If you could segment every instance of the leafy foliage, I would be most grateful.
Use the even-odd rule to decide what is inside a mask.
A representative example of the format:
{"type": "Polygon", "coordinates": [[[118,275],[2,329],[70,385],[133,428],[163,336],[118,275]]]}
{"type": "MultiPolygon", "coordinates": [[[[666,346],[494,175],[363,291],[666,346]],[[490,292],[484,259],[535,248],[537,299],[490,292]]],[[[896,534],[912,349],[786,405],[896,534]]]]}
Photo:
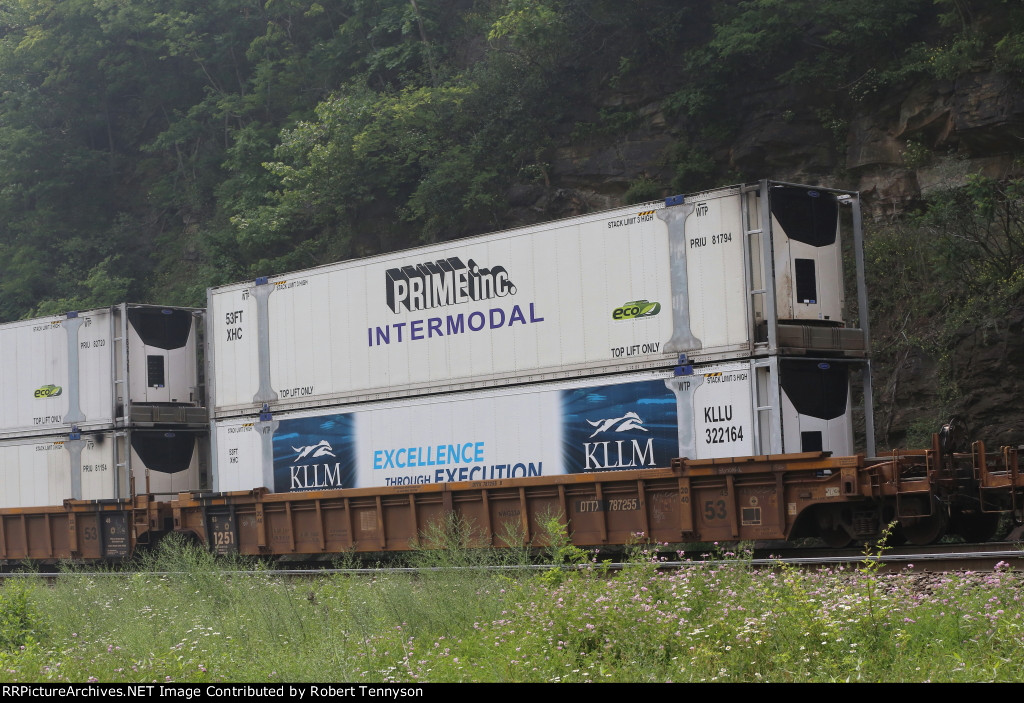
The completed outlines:
{"type": "MultiPolygon", "coordinates": [[[[936,360],[934,385],[940,407],[932,408],[933,416],[919,418],[909,430],[909,434],[926,441],[947,416],[963,410],[957,404],[963,392],[954,365],[954,340],[964,327],[983,330],[1001,328],[1020,304],[1024,290],[1024,183],[1018,180],[998,181],[974,175],[965,187],[936,191],[929,196],[920,212],[875,230],[865,242],[866,269],[873,324],[889,332],[872,340],[877,359],[891,369],[887,387],[876,391],[883,403],[892,402],[902,367],[919,355],[936,360]]],[[[882,436],[886,435],[887,422],[882,420],[882,436]]]]}
{"type": "Polygon", "coordinates": [[[748,557],[721,551],[692,560],[677,552],[682,569],[663,570],[655,553],[640,547],[627,567],[614,573],[597,566],[570,572],[553,584],[518,570],[490,571],[472,566],[500,562],[502,557],[419,569],[415,573],[377,572],[282,578],[238,562],[223,562],[179,542],[164,542],[140,570],[94,574],[64,573],[50,585],[6,583],[0,593],[26,593],[30,608],[49,615],[44,640],[0,649],[5,682],[177,683],[371,681],[386,683],[497,682],[864,681],[1020,681],[1023,675],[1016,663],[1023,620],[1020,574],[1001,561],[993,570],[951,574],[885,573],[876,557],[883,548],[868,550],[860,566],[801,570],[791,567],[752,569],[748,557]]]}
{"type": "Polygon", "coordinates": [[[971,176],[965,187],[941,192],[931,198],[929,208],[919,220],[920,226],[940,244],[942,270],[951,281],[957,281],[968,294],[989,302],[997,314],[1003,312],[1006,306],[1019,300],[1024,277],[1024,180],[1001,182],[979,176],[971,176]]]}
{"type": "Polygon", "coordinates": [[[953,78],[966,71],[994,69],[1019,78],[1024,67],[1024,9],[1012,0],[845,0],[733,0],[717,3],[664,0],[277,0],[216,0],[198,5],[180,0],[13,0],[0,8],[0,311],[3,319],[130,300],[201,305],[204,286],[407,245],[493,230],[510,224],[509,193],[524,188],[544,195],[527,210],[539,219],[560,182],[552,168],[562,147],[615,145],[646,126],[651,117],[633,108],[640,96],[670,122],[673,141],[647,170],[625,174],[614,195],[632,201],[664,189],[689,190],[758,174],[732,173],[721,159],[749,106],[749,92],[775,95],[782,120],[817,121],[843,144],[850,106],[925,77],[953,78]]]}
{"type": "Polygon", "coordinates": [[[47,623],[36,602],[34,588],[24,583],[11,581],[0,587],[0,651],[15,651],[45,639],[47,627],[47,623]]]}

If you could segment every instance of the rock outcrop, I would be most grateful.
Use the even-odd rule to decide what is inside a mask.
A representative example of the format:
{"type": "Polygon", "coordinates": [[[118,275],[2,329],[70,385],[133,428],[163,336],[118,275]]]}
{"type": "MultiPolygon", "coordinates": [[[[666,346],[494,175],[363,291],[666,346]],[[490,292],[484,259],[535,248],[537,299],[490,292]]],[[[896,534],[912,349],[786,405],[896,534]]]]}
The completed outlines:
{"type": "MultiPolygon", "coordinates": [[[[738,174],[734,181],[767,177],[861,191],[867,230],[900,215],[940,189],[963,185],[972,173],[1000,179],[1024,176],[1024,82],[1014,76],[979,70],[953,80],[922,83],[903,93],[883,97],[827,124],[811,111],[800,109],[800,98],[790,88],[754,93],[744,97],[743,118],[730,145],[714,154],[723,171],[738,174]]],[[[942,423],[944,413],[956,413],[966,418],[970,428],[992,445],[1024,443],[1024,306],[1002,324],[967,324],[956,332],[951,348],[938,353],[908,347],[899,353],[878,355],[875,367],[876,425],[880,449],[919,440],[942,423]]],[[[656,98],[619,95],[620,103],[630,104],[639,118],[634,129],[613,139],[594,139],[560,148],[552,155],[547,187],[535,186],[512,195],[524,221],[569,215],[620,205],[629,186],[641,179],[661,184],[671,183],[681,143],[686,143],[686,125],[667,118],[656,98]]],[[[876,348],[884,348],[886,337],[896,334],[887,319],[872,320],[876,348]]]]}

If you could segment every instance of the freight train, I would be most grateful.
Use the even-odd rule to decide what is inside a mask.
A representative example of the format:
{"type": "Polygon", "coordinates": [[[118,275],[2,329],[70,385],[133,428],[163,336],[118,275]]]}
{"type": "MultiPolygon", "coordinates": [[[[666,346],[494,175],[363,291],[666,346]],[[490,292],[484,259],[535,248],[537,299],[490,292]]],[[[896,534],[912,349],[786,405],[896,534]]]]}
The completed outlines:
{"type": "Polygon", "coordinates": [[[891,520],[899,522],[898,538],[924,545],[951,530],[971,540],[990,537],[1001,514],[1021,518],[1017,450],[962,445],[954,424],[928,449],[875,458],[859,200],[857,193],[762,181],[210,289],[206,310],[128,305],[0,326],[0,562],[121,559],[173,532],[183,533],[219,552],[296,557],[409,549],[432,523],[456,513],[476,526],[480,545],[540,544],[548,518],[559,516],[578,545],[622,545],[638,534],[663,542],[820,538],[833,547],[877,537],[891,520]],[[854,259],[853,291],[847,291],[843,252],[854,259]],[[854,426],[862,426],[864,453],[855,453],[854,426]]]}
{"type": "Polygon", "coordinates": [[[606,548],[647,539],[670,544],[717,541],[788,540],[813,536],[836,548],[879,538],[884,527],[894,520],[899,526],[890,543],[928,544],[951,532],[973,542],[990,538],[1003,514],[1020,521],[1024,488],[1015,447],[989,453],[979,441],[966,452],[945,452],[936,436],[934,447],[868,460],[862,455],[835,457],[821,452],[700,460],[674,459],[668,467],[519,478],[421,484],[397,487],[341,489],[272,493],[263,488],[221,493],[189,491],[167,499],[140,493],[129,499],[67,500],[59,506],[0,509],[0,563],[10,566],[68,561],[81,563],[119,561],[173,533],[189,536],[218,553],[308,560],[346,553],[400,551],[431,544],[424,535],[448,516],[457,515],[473,527],[476,546],[545,545],[550,535],[546,526],[553,516],[563,521],[575,545],[606,548]]]}

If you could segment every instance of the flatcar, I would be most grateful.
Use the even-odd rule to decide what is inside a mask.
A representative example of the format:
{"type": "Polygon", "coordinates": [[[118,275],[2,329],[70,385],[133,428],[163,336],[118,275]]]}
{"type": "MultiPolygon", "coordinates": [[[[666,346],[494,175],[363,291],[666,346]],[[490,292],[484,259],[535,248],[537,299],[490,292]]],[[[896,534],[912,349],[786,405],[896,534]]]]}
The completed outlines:
{"type": "Polygon", "coordinates": [[[643,538],[664,542],[819,539],[834,547],[877,538],[891,521],[900,526],[896,538],[924,545],[952,532],[972,541],[989,538],[1004,514],[1021,521],[1024,490],[1014,447],[989,453],[981,442],[965,446],[958,424],[950,423],[926,449],[874,456],[870,359],[859,194],[766,180],[209,289],[207,310],[131,305],[0,325],[0,373],[6,408],[0,418],[0,563],[121,561],[177,532],[223,554],[319,559],[344,552],[402,551],[423,543],[430,526],[455,515],[474,527],[479,546],[543,545],[551,517],[561,520],[577,546],[612,547],[643,538]],[[865,454],[854,453],[854,412],[863,416],[865,454]],[[843,275],[843,241],[854,251],[856,276],[843,275]],[[198,359],[205,350],[205,390],[198,359]]]}
{"type": "Polygon", "coordinates": [[[544,525],[554,516],[564,523],[574,545],[603,548],[634,543],[640,538],[665,543],[788,540],[817,537],[834,548],[879,538],[890,521],[899,525],[894,538],[923,546],[951,533],[973,542],[990,538],[1004,514],[1020,523],[1024,501],[1024,478],[1020,476],[1017,447],[990,451],[979,440],[962,453],[945,448],[939,434],[928,449],[895,451],[886,457],[830,456],[822,452],[697,460],[675,459],[669,467],[551,476],[271,494],[266,488],[220,493],[187,492],[165,501],[141,494],[130,500],[95,501],[67,500],[62,507],[0,509],[0,564],[121,561],[174,532],[195,540],[217,553],[289,558],[316,558],[345,553],[402,551],[423,545],[430,526],[456,515],[473,527],[477,547],[544,546],[548,534],[544,525]]]}

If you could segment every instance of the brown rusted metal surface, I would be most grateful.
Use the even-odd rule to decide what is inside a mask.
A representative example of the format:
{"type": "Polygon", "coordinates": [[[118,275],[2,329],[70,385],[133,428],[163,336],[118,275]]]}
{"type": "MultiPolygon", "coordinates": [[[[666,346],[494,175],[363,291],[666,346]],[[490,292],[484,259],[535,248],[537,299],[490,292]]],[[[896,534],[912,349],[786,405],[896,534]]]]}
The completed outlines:
{"type": "Polygon", "coordinates": [[[432,527],[457,514],[477,531],[477,546],[544,545],[548,537],[547,522],[554,517],[564,522],[574,543],[581,546],[623,545],[642,539],[661,542],[785,540],[792,538],[799,520],[833,530],[842,522],[851,538],[882,530],[886,514],[898,513],[913,524],[931,517],[933,496],[939,491],[964,490],[965,475],[993,510],[1004,511],[1017,506],[1023,486],[1013,450],[989,454],[978,444],[970,454],[940,455],[938,448],[900,452],[867,462],[863,456],[835,457],[814,453],[694,461],[675,459],[670,468],[412,486],[273,494],[262,490],[199,498],[184,493],[172,505],[177,525],[217,548],[232,548],[246,555],[322,555],[349,551],[402,551],[423,544],[432,527]],[[219,533],[208,535],[211,516],[216,513],[219,533]],[[863,517],[876,510],[873,521],[863,517]]]}
{"type": "Polygon", "coordinates": [[[987,516],[1010,513],[1020,522],[1024,488],[1016,448],[990,452],[978,441],[965,453],[943,452],[937,441],[929,450],[899,451],[882,458],[836,457],[812,453],[691,461],[677,458],[669,468],[381,488],[274,494],[263,489],[219,494],[180,494],[176,500],[159,502],[147,496],[112,502],[68,501],[62,506],[0,510],[0,563],[111,560],[125,557],[171,530],[192,536],[215,552],[291,556],[406,550],[430,545],[437,527],[454,514],[473,527],[476,546],[546,546],[552,518],[564,525],[573,543],[580,546],[615,546],[643,540],[669,543],[786,540],[802,536],[820,536],[833,547],[876,536],[894,518],[902,521],[910,541],[921,544],[957,525],[962,533],[983,531],[987,516]]]}
{"type": "Polygon", "coordinates": [[[104,561],[114,561],[130,557],[141,544],[147,544],[153,533],[151,528],[170,523],[170,506],[150,500],[149,496],[138,496],[134,500],[97,502],[67,500],[64,505],[29,508],[10,508],[0,510],[0,564],[14,565],[26,560],[43,563],[104,561]]]}
{"type": "Polygon", "coordinates": [[[244,554],[328,554],[346,551],[402,551],[415,546],[449,514],[456,514],[477,530],[479,546],[544,545],[548,537],[547,522],[554,517],[565,522],[575,545],[624,545],[641,539],[660,541],[786,539],[797,516],[810,505],[863,499],[848,469],[857,469],[858,458],[829,458],[812,454],[733,461],[676,462],[671,469],[614,472],[371,489],[338,490],[274,495],[263,491],[228,493],[213,499],[182,494],[172,505],[178,529],[189,530],[215,548],[233,543],[226,535],[232,529],[237,536],[237,550],[244,554]],[[208,534],[210,512],[235,520],[229,525],[221,521],[218,535],[208,534]]]}

